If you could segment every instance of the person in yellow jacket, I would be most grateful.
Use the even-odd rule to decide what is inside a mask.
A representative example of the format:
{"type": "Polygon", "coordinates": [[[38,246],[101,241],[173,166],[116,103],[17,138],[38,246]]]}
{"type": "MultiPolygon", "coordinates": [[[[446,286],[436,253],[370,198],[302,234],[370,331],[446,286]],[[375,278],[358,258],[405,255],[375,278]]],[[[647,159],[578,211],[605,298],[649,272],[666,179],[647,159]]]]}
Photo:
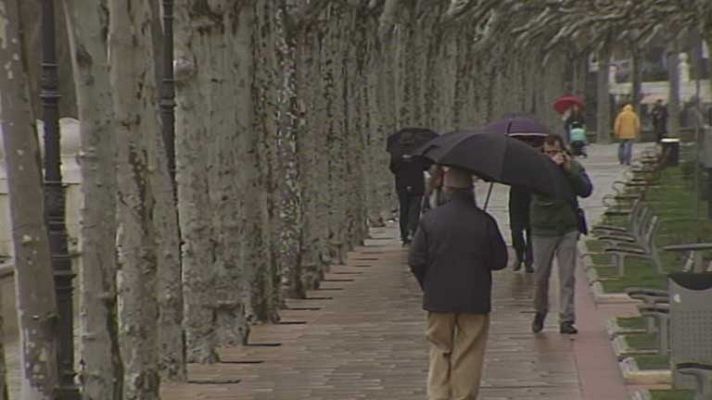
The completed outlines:
{"type": "Polygon", "coordinates": [[[614,126],[615,137],[619,140],[618,158],[621,165],[630,165],[632,156],[633,141],[638,138],[640,131],[640,119],[633,109],[632,105],[628,104],[624,106],[622,111],[617,115],[614,126]]]}

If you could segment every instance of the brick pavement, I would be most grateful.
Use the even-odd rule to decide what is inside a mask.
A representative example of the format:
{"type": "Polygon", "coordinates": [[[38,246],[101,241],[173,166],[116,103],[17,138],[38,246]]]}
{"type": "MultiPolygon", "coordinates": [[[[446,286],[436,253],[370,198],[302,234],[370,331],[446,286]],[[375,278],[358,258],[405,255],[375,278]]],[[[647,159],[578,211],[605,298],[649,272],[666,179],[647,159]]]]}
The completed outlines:
{"type": "MultiPolygon", "coordinates": [[[[405,252],[396,240],[395,226],[373,230],[367,244],[350,254],[346,265],[332,267],[321,289],[309,293],[309,299],[287,301],[290,309],[283,311],[283,324],[255,326],[251,335],[250,346],[221,349],[222,363],[208,366],[190,365],[191,384],[164,385],[162,398],[173,400],[218,399],[272,400],[425,399],[425,382],[427,366],[427,344],[424,338],[424,313],[421,309],[419,288],[404,264],[405,252]]],[[[595,308],[581,274],[577,296],[580,334],[573,338],[558,334],[555,315],[549,318],[543,335],[530,334],[532,276],[507,270],[495,273],[492,323],[480,400],[516,399],[617,400],[626,398],[626,392],[605,333],[603,322],[610,310],[595,308]]],[[[584,161],[598,189],[592,198],[583,202],[591,220],[597,219],[601,211],[600,198],[621,172],[615,161],[614,146],[591,146],[591,158],[584,161]]],[[[505,237],[509,236],[505,187],[495,186],[489,209],[497,219],[505,237]]],[[[477,195],[481,205],[484,201],[487,185],[479,185],[477,195]]]]}

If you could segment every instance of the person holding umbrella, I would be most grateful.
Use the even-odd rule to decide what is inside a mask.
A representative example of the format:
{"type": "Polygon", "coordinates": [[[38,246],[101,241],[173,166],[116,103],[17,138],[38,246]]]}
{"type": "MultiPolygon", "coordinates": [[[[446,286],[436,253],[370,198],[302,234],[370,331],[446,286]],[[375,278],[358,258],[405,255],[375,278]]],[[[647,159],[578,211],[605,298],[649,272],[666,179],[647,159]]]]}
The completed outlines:
{"type": "Polygon", "coordinates": [[[575,269],[577,258],[577,243],[581,233],[587,233],[583,211],[579,208],[577,197],[589,197],[593,190],[591,182],[584,168],[567,152],[563,139],[558,135],[551,134],[545,139],[543,147],[544,154],[559,167],[565,176],[572,195],[568,198],[554,198],[543,195],[534,195],[530,206],[530,217],[535,275],[534,307],[536,312],[531,328],[534,333],[542,332],[549,305],[549,283],[554,256],[557,256],[559,275],[559,304],[560,334],[576,334],[574,298],[575,280],[575,269]]]}
{"type": "Polygon", "coordinates": [[[448,202],[430,211],[423,216],[411,246],[408,261],[410,268],[424,292],[423,307],[428,312],[427,319],[426,337],[430,344],[430,361],[427,385],[428,400],[455,399],[476,399],[478,393],[490,321],[492,276],[491,271],[505,269],[508,257],[506,246],[494,218],[476,206],[473,196],[472,173],[457,168],[445,167],[444,172],[444,187],[450,198],[448,202]]]}
{"type": "Polygon", "coordinates": [[[567,140],[569,137],[571,128],[574,123],[578,123],[585,127],[584,117],[582,110],[584,106],[583,100],[577,96],[571,95],[570,94],[559,97],[553,104],[555,111],[561,115],[564,120],[564,129],[567,140]]]}
{"type": "Polygon", "coordinates": [[[424,171],[428,169],[430,163],[413,153],[418,147],[437,136],[437,133],[427,129],[419,128],[405,128],[388,137],[387,150],[391,155],[389,166],[390,171],[394,174],[396,191],[399,199],[399,218],[400,234],[403,245],[409,244],[413,234],[415,233],[420,215],[423,196],[425,192],[425,180],[424,171]]]}

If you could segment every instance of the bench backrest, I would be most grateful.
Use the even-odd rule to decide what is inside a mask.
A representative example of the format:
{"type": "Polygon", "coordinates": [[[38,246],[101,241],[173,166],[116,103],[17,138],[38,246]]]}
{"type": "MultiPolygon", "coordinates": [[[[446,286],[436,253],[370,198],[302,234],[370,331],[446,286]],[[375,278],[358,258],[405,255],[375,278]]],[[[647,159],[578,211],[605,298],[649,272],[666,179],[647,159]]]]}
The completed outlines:
{"type": "Polygon", "coordinates": [[[643,246],[646,251],[651,257],[651,259],[656,269],[660,273],[664,273],[662,262],[659,255],[659,251],[657,247],[656,240],[657,233],[659,229],[660,223],[659,217],[654,215],[651,218],[646,231],[644,235],[644,242],[643,246]]]}
{"type": "Polygon", "coordinates": [[[676,388],[694,388],[694,381],[689,377],[678,373],[674,368],[677,363],[692,362],[707,364],[712,364],[712,273],[674,273],[669,275],[668,288],[670,295],[670,358],[673,375],[673,383],[676,388]]]}

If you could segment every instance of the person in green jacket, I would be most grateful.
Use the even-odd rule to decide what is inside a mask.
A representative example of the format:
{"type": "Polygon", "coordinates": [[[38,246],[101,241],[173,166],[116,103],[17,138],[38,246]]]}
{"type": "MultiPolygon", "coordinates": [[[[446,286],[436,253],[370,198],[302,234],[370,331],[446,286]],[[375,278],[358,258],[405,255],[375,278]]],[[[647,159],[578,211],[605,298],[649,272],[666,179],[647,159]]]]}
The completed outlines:
{"type": "Polygon", "coordinates": [[[559,273],[559,304],[560,334],[577,334],[575,326],[574,292],[575,284],[575,269],[577,258],[577,244],[582,228],[580,219],[584,216],[578,212],[578,197],[588,197],[592,192],[592,184],[583,166],[573,159],[566,149],[563,139],[558,135],[551,134],[544,141],[543,152],[562,169],[567,178],[574,195],[571,199],[556,199],[533,194],[530,209],[530,217],[535,275],[534,307],[536,312],[532,327],[532,332],[537,333],[542,330],[548,310],[549,284],[554,255],[557,257],[559,273]]]}

